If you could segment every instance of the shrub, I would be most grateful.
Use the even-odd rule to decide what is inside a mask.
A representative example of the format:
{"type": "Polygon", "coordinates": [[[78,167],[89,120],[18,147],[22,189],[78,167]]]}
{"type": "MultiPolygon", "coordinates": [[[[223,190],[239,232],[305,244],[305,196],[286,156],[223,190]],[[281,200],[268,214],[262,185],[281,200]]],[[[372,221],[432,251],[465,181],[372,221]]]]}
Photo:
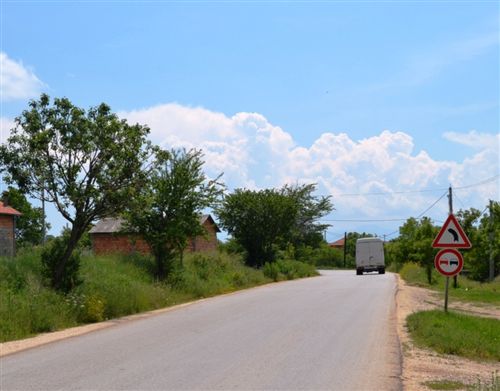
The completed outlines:
{"type": "Polygon", "coordinates": [[[299,261],[291,260],[279,260],[272,263],[266,263],[263,268],[263,272],[265,276],[275,281],[286,280],[291,280],[291,279],[308,277],[318,275],[318,273],[314,266],[299,261]]]}
{"type": "Polygon", "coordinates": [[[78,249],[74,250],[64,266],[64,267],[60,281],[57,275],[57,270],[60,260],[62,259],[67,247],[68,235],[63,235],[52,240],[42,251],[41,258],[43,267],[42,270],[42,274],[50,283],[52,287],[62,292],[67,293],[82,282],[81,281],[78,274],[80,265],[81,257],[80,253],[78,249]]]}
{"type": "MultiPolygon", "coordinates": [[[[428,278],[426,270],[417,264],[409,262],[410,263],[405,263],[399,272],[400,276],[407,282],[414,285],[419,286],[429,286],[428,282],[428,278]]],[[[436,277],[436,272],[433,272],[432,277],[432,284],[435,284],[437,282],[436,277]]]]}

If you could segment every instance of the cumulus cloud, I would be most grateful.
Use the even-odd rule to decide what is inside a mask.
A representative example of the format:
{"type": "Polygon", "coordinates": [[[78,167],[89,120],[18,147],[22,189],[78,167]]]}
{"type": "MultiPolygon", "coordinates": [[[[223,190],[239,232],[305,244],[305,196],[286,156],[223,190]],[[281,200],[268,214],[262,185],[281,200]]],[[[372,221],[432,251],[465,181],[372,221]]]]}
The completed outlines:
{"type": "Polygon", "coordinates": [[[33,71],[23,65],[22,62],[17,62],[10,58],[5,52],[0,52],[0,67],[1,71],[0,80],[0,88],[2,92],[1,97],[3,101],[8,101],[31,98],[39,94],[41,90],[45,85],[33,72],[33,71]]]}
{"type": "MultiPolygon", "coordinates": [[[[415,190],[434,188],[443,189],[449,185],[460,186],[498,174],[498,149],[491,148],[491,142],[499,137],[473,132],[462,134],[447,132],[444,137],[449,141],[467,143],[479,149],[462,162],[437,160],[422,150],[416,150],[413,138],[405,132],[384,130],[380,134],[361,140],[352,140],[347,133],[324,133],[310,146],[297,145],[292,136],[280,127],[272,124],[260,113],[238,113],[232,116],[197,107],[188,107],[177,104],[167,104],[119,114],[127,120],[150,125],[152,141],[167,147],[202,148],[205,154],[207,174],[214,175],[224,171],[224,178],[230,189],[238,187],[256,188],[273,187],[297,183],[318,183],[320,194],[332,194],[337,216],[375,217],[416,216],[438,197],[440,193],[405,193],[415,190]],[[356,194],[393,192],[380,197],[351,195],[356,194]]],[[[477,192],[472,189],[462,197],[475,197],[474,202],[486,205],[488,198],[499,197],[494,187],[498,184],[493,183],[477,192]]],[[[444,215],[447,206],[442,204],[444,215]]]]}

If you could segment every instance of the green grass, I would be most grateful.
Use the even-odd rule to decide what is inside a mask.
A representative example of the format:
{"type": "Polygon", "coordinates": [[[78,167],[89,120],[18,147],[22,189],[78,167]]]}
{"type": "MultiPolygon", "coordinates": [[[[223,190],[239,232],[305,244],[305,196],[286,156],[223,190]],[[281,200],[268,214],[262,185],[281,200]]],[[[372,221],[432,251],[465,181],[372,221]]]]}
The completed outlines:
{"type": "Polygon", "coordinates": [[[266,263],[263,268],[264,275],[269,278],[273,279],[275,281],[292,280],[292,279],[308,277],[319,275],[315,267],[309,264],[293,260],[279,260],[272,263],[266,263]]]}
{"type": "Polygon", "coordinates": [[[158,282],[153,278],[154,262],[150,257],[138,256],[93,256],[89,254],[83,256],[80,271],[82,283],[69,294],[64,295],[47,288],[41,273],[40,249],[21,250],[15,259],[0,258],[0,342],[19,339],[45,332],[53,331],[81,324],[90,323],[169,306],[199,298],[211,296],[271,282],[262,271],[244,266],[240,256],[223,254],[190,254],[184,258],[184,267],[178,269],[166,282],[158,282]]]}
{"type": "Polygon", "coordinates": [[[427,388],[434,390],[461,390],[466,389],[467,386],[463,383],[459,381],[441,380],[437,380],[439,381],[427,381],[423,383],[427,388]]]}
{"type": "Polygon", "coordinates": [[[491,379],[484,381],[482,381],[478,378],[475,383],[469,384],[464,384],[463,382],[450,380],[438,380],[428,381],[421,383],[429,389],[436,390],[457,390],[480,391],[500,391],[500,377],[498,371],[491,373],[491,379]]]}
{"type": "Polygon", "coordinates": [[[452,312],[445,313],[445,312],[438,310],[413,313],[407,319],[407,326],[411,336],[417,345],[431,348],[440,353],[457,355],[477,360],[483,360],[500,361],[500,320],[496,319],[476,317],[452,312]]]}
{"type": "MultiPolygon", "coordinates": [[[[496,305],[500,305],[500,276],[496,278],[493,282],[483,283],[471,280],[463,276],[458,276],[458,288],[453,288],[453,279],[450,277],[449,288],[449,297],[457,299],[462,301],[486,303],[496,305]]],[[[433,270],[432,279],[432,284],[429,284],[424,269],[417,265],[412,263],[406,263],[400,271],[400,276],[408,283],[412,285],[430,288],[434,290],[444,292],[445,286],[445,277],[439,274],[437,271],[433,270]]]]}

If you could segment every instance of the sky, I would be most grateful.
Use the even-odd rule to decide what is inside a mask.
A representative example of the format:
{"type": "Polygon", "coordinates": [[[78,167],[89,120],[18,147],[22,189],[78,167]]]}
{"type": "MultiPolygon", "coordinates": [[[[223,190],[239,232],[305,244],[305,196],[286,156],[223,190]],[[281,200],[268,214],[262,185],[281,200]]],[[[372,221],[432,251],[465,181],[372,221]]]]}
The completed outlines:
{"type": "MultiPolygon", "coordinates": [[[[289,184],[317,183],[317,195],[330,195],[335,210],[323,220],[331,225],[325,236],[331,242],[352,231],[372,233],[390,239],[397,236],[398,228],[409,217],[430,216],[439,226],[448,214],[447,188],[453,187],[454,210],[474,208],[484,210],[490,199],[500,200],[500,4],[496,1],[202,1],[19,1],[0,0],[1,142],[6,142],[15,117],[43,92],[53,97],[67,97],[76,105],[86,109],[105,102],[124,120],[150,126],[150,140],[165,148],[196,148],[204,150],[206,174],[211,178],[221,173],[229,190],[274,188],[289,184]]],[[[55,235],[66,222],[49,206],[48,217],[55,235]]]]}

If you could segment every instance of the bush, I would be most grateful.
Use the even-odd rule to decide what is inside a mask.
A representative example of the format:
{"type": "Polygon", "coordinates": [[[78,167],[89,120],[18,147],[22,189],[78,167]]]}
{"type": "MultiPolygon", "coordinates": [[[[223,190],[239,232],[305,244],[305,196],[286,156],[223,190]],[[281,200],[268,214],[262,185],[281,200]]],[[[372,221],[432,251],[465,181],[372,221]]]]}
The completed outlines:
{"type": "Polygon", "coordinates": [[[319,275],[314,266],[299,261],[291,260],[279,260],[272,263],[266,263],[263,268],[263,272],[265,276],[275,281],[288,280],[313,276],[319,275]]]}
{"type": "MultiPolygon", "coordinates": [[[[413,285],[425,287],[429,287],[428,281],[427,274],[426,270],[417,264],[408,262],[410,263],[405,263],[402,267],[399,272],[400,276],[407,282],[413,285]]],[[[436,272],[434,271],[432,275],[432,284],[436,284],[437,280],[436,279],[436,272]]]]}
{"type": "Polygon", "coordinates": [[[64,266],[61,278],[59,281],[57,274],[57,268],[67,248],[68,239],[68,235],[63,235],[52,240],[42,251],[41,258],[43,267],[42,270],[42,274],[50,283],[52,287],[62,292],[67,293],[81,283],[81,281],[78,274],[81,260],[81,256],[79,250],[74,250],[64,266]]]}

